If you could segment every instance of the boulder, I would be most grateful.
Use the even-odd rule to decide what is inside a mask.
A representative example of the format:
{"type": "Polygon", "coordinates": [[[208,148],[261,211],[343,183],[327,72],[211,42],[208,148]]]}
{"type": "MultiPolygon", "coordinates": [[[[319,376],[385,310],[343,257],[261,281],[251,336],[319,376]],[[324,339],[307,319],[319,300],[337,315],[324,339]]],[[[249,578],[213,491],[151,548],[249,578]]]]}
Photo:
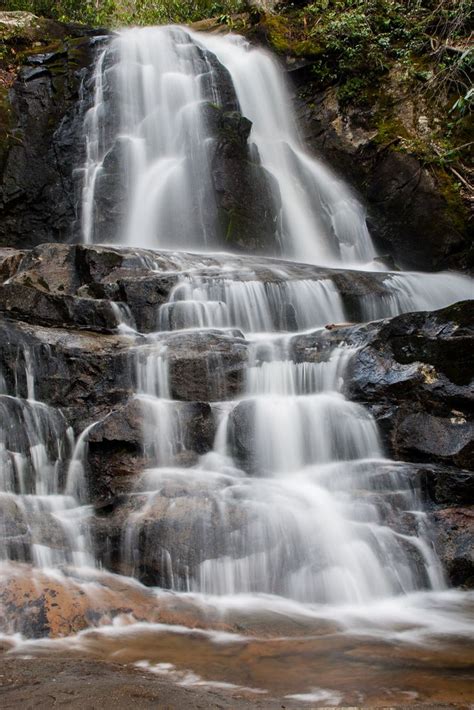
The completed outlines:
{"type": "Polygon", "coordinates": [[[72,326],[89,330],[97,330],[103,332],[113,332],[117,326],[117,316],[109,300],[101,299],[94,299],[52,294],[31,285],[26,278],[22,282],[18,281],[0,285],[0,313],[8,317],[41,325],[52,325],[58,327],[72,326]]]}
{"type": "MultiPolygon", "coordinates": [[[[134,495],[121,497],[113,505],[98,509],[92,524],[92,531],[99,556],[107,568],[128,575],[132,574],[148,585],[187,589],[190,581],[199,577],[199,564],[226,555],[236,558],[248,553],[248,541],[251,530],[247,529],[256,517],[252,502],[242,498],[243,493],[231,478],[219,475],[212,475],[197,468],[185,472],[165,468],[146,471],[141,480],[137,480],[134,495]]],[[[267,542],[255,539],[254,551],[267,542]]]]}
{"type": "Polygon", "coordinates": [[[166,340],[171,392],[173,398],[184,401],[216,401],[232,399],[239,395],[243,390],[248,353],[247,344],[242,335],[237,332],[204,331],[192,333],[172,333],[166,340]]]}
{"type": "Polygon", "coordinates": [[[113,406],[127,399],[133,391],[127,340],[119,336],[100,334],[56,328],[48,328],[0,319],[0,368],[8,393],[24,397],[28,395],[25,358],[29,358],[30,367],[35,375],[35,395],[37,399],[63,411],[67,419],[78,435],[85,427],[109,413],[113,406]]]}
{"type": "Polygon", "coordinates": [[[462,586],[470,589],[474,588],[474,553],[472,543],[474,532],[474,511],[472,506],[468,508],[462,507],[449,507],[434,511],[430,516],[435,533],[436,548],[450,583],[455,586],[462,586]]]}
{"type": "Polygon", "coordinates": [[[472,416],[473,406],[473,391],[471,383],[474,373],[474,336],[473,301],[466,301],[438,311],[407,314],[370,326],[366,331],[368,343],[356,352],[351,362],[347,386],[349,396],[367,404],[378,421],[391,455],[399,459],[440,462],[471,469],[473,464],[474,425],[472,416]]]}
{"type": "MultiPolygon", "coordinates": [[[[155,592],[139,585],[134,581],[93,570],[80,572],[73,570],[55,571],[54,575],[42,570],[34,569],[27,565],[12,564],[1,568],[0,576],[0,633],[6,634],[19,633],[28,638],[55,638],[69,636],[87,628],[111,624],[115,618],[121,618],[125,623],[133,620],[154,623],[182,624],[193,627],[206,628],[205,613],[185,600],[178,599],[173,595],[162,595],[158,597],[155,592]]],[[[214,618],[215,628],[228,628],[226,623],[214,618]]]]}
{"type": "Polygon", "coordinates": [[[453,467],[449,467],[437,465],[429,466],[418,466],[418,472],[421,488],[428,500],[439,505],[456,505],[465,506],[474,505],[474,472],[453,467]]]}
{"type": "Polygon", "coordinates": [[[256,149],[248,143],[252,123],[236,111],[230,112],[220,111],[217,120],[216,142],[211,169],[213,185],[216,194],[218,214],[223,240],[227,247],[249,252],[279,253],[279,247],[277,239],[277,223],[280,206],[280,196],[277,182],[261,165],[256,149]]]}
{"type": "MultiPolygon", "coordinates": [[[[149,411],[150,404],[137,398],[129,399],[124,405],[113,409],[88,432],[87,439],[86,473],[90,500],[103,511],[107,505],[115,507],[117,499],[135,488],[144,470],[155,464],[153,449],[153,442],[159,438],[159,426],[168,426],[168,421],[162,422],[153,420],[153,411],[149,411]],[[147,426],[151,418],[153,422],[153,441],[147,441],[147,426]]],[[[197,462],[199,456],[209,452],[212,448],[215,435],[215,420],[209,403],[195,402],[177,402],[171,409],[170,414],[174,419],[182,434],[178,446],[169,463],[173,465],[191,466],[197,462]]]]}

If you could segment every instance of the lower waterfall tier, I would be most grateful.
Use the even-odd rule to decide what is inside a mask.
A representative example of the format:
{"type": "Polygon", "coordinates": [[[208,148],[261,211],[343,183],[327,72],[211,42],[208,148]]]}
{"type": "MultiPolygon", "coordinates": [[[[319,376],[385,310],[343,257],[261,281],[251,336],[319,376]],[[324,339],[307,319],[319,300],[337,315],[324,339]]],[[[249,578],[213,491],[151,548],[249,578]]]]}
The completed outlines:
{"type": "Polygon", "coordinates": [[[55,565],[97,565],[166,588],[215,594],[267,593],[311,603],[358,602],[444,586],[445,578],[433,542],[450,581],[468,584],[473,574],[466,547],[469,516],[473,429],[470,414],[469,359],[472,355],[471,302],[449,304],[472,296],[472,281],[452,273],[432,275],[373,271],[342,271],[270,259],[98,247],[44,245],[30,252],[1,252],[0,321],[1,431],[0,555],[44,567],[55,565]],[[422,311],[430,301],[446,308],[433,314],[422,311]],[[392,319],[359,323],[374,316],[392,319]]]}
{"type": "MultiPolygon", "coordinates": [[[[452,658],[452,636],[466,638],[472,593],[448,588],[472,586],[472,398],[473,306],[471,281],[454,273],[432,275],[375,271],[343,271],[271,259],[99,247],[44,245],[31,251],[4,250],[0,252],[0,631],[5,636],[7,655],[67,652],[93,658],[117,657],[184,683],[200,683],[203,677],[246,693],[274,693],[293,702],[337,703],[381,700],[373,667],[370,671],[374,685],[363,690],[328,671],[326,683],[312,683],[313,663],[329,647],[346,659],[342,665],[353,679],[352,638],[365,637],[368,655],[359,661],[369,667],[373,653],[385,655],[395,639],[404,659],[413,640],[425,645],[435,634],[444,641],[413,686],[422,698],[443,700],[445,686],[427,683],[440,659],[452,658]],[[269,659],[262,673],[242,657],[244,647],[269,659]],[[242,673],[218,667],[215,644],[240,666],[242,673]],[[278,682],[274,657],[287,657],[290,671],[278,682]],[[175,648],[164,666],[159,648],[175,648]],[[425,311],[430,302],[441,310],[425,311]]],[[[464,673],[462,652],[455,661],[464,673]]]]}

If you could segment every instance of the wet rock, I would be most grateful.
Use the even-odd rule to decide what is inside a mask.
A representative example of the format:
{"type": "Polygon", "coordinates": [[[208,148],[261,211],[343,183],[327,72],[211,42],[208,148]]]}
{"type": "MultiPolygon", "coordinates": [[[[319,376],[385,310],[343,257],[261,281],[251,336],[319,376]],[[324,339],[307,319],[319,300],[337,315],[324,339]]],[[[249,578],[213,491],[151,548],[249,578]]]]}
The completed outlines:
{"type": "Polygon", "coordinates": [[[450,418],[435,417],[423,412],[412,414],[405,411],[398,422],[396,415],[392,444],[401,459],[410,459],[416,458],[449,461],[462,467],[471,467],[474,456],[474,422],[467,422],[464,417],[454,416],[450,418]]]}
{"type": "Polygon", "coordinates": [[[17,270],[24,256],[25,252],[24,252],[11,248],[4,247],[6,248],[0,248],[0,283],[2,283],[13,276],[17,270]]]}
{"type": "Polygon", "coordinates": [[[66,532],[54,514],[47,510],[33,504],[26,498],[9,494],[0,494],[0,549],[2,553],[7,552],[8,559],[31,563],[34,553],[32,545],[36,545],[36,555],[41,555],[41,548],[47,549],[48,556],[55,551],[64,551],[74,546],[75,541],[67,539],[66,532]]]}
{"type": "Polygon", "coordinates": [[[395,458],[449,463],[465,468],[472,469],[474,428],[472,416],[473,406],[473,391],[471,383],[474,373],[474,356],[473,301],[456,304],[440,311],[405,314],[379,324],[372,325],[366,332],[369,343],[355,354],[351,362],[347,388],[350,396],[368,404],[380,425],[390,452],[395,458]]]}
{"type": "Polygon", "coordinates": [[[462,586],[468,588],[474,588],[474,553],[472,543],[474,532],[474,508],[455,507],[457,508],[446,508],[435,511],[430,515],[434,526],[436,541],[436,548],[445,569],[450,582],[455,586],[462,586]]]}
{"type": "Polygon", "coordinates": [[[32,322],[42,325],[51,325],[59,327],[70,326],[91,330],[96,330],[104,332],[113,332],[117,325],[117,317],[109,301],[67,296],[59,296],[34,287],[27,281],[19,282],[0,285],[0,313],[10,318],[14,318],[27,322],[32,322]]]}
{"type": "MultiPolygon", "coordinates": [[[[57,409],[32,400],[21,399],[17,397],[0,394],[0,413],[2,421],[2,437],[3,451],[17,452],[25,455],[23,477],[25,486],[29,489],[34,488],[35,483],[33,471],[26,460],[32,457],[30,450],[39,443],[44,445],[46,452],[55,460],[61,451],[64,456],[68,454],[67,439],[67,423],[61,411],[57,409]]],[[[8,475],[9,467],[6,462],[4,471],[8,478],[16,478],[16,474],[8,475]]]]}
{"type": "Polygon", "coordinates": [[[216,401],[234,398],[242,392],[247,361],[247,344],[243,339],[234,335],[217,331],[180,334],[173,334],[166,341],[168,348],[167,356],[169,364],[170,382],[172,397],[179,400],[194,401],[216,401]]]}
{"type": "MultiPolygon", "coordinates": [[[[153,479],[156,488],[156,493],[140,494],[140,486],[133,496],[119,500],[111,515],[97,516],[93,522],[93,534],[99,554],[108,568],[123,574],[133,574],[147,585],[187,589],[190,579],[199,576],[199,566],[204,560],[216,558],[228,554],[237,557],[242,554],[237,533],[244,531],[252,519],[253,513],[250,507],[228,496],[225,501],[221,493],[230,483],[229,479],[221,478],[203,479],[199,471],[190,469],[187,476],[166,475],[166,470],[155,472],[161,476],[153,479]]],[[[146,473],[142,487],[147,488],[146,473]]]]}
{"type": "Polygon", "coordinates": [[[249,472],[256,473],[256,463],[254,453],[256,449],[255,432],[255,402],[249,400],[245,400],[237,404],[231,413],[229,423],[230,440],[232,449],[232,454],[240,467],[249,472]]]}
{"type": "Polygon", "coordinates": [[[3,134],[0,156],[0,244],[19,247],[26,247],[48,241],[69,241],[79,226],[76,220],[76,204],[81,185],[77,167],[84,162],[84,143],[78,138],[81,134],[84,115],[89,106],[90,82],[97,43],[91,36],[94,31],[41,19],[34,18],[41,29],[33,28],[32,34],[9,40],[14,50],[16,41],[22,46],[22,52],[30,43],[32,52],[19,72],[6,100],[8,125],[0,120],[0,130],[3,134]],[[55,48],[51,51],[39,53],[33,43],[38,40],[55,48]],[[84,81],[84,89],[81,100],[81,85],[84,81]]]}
{"type": "Polygon", "coordinates": [[[109,624],[117,617],[129,617],[138,621],[178,623],[181,613],[178,608],[182,608],[182,622],[191,622],[192,616],[186,609],[186,604],[173,603],[172,599],[159,602],[155,593],[126,580],[98,572],[81,575],[77,572],[57,572],[51,577],[46,571],[36,570],[24,565],[9,565],[1,570],[0,609],[0,632],[5,633],[20,633],[28,638],[57,637],[69,636],[86,628],[109,624]]]}
{"type": "Polygon", "coordinates": [[[127,403],[108,412],[105,417],[96,423],[87,436],[87,466],[86,473],[89,498],[95,505],[111,499],[132,488],[135,480],[146,466],[147,460],[142,449],[143,414],[139,402],[131,398],[127,403]]]}
{"type": "MultiPolygon", "coordinates": [[[[153,464],[152,442],[147,442],[147,424],[153,420],[153,410],[148,411],[147,402],[131,398],[126,404],[113,410],[93,427],[87,437],[87,475],[89,495],[95,506],[115,505],[116,499],[135,488],[142,472],[153,464]]],[[[210,404],[199,402],[178,402],[170,411],[170,417],[174,417],[181,433],[178,449],[170,462],[173,465],[190,466],[196,464],[199,456],[211,451],[215,435],[215,423],[210,404]]],[[[153,430],[153,441],[159,436],[159,431],[153,430]]]]}
{"type": "MultiPolygon", "coordinates": [[[[126,216],[127,202],[127,177],[125,159],[127,147],[125,141],[119,137],[105,155],[100,172],[96,180],[94,196],[94,229],[96,234],[100,235],[100,241],[104,243],[117,243],[126,216]]],[[[106,106],[105,111],[111,108],[106,106]]]]}
{"type": "Polygon", "coordinates": [[[396,74],[389,73],[382,85],[384,90],[371,94],[370,106],[341,106],[335,87],[329,87],[322,91],[320,85],[313,80],[307,66],[303,64],[302,68],[290,73],[297,87],[296,106],[305,139],[317,154],[322,156],[358,190],[367,206],[370,230],[381,252],[391,255],[397,264],[405,268],[435,270],[447,267],[465,269],[472,268],[472,235],[467,212],[461,201],[453,207],[450,187],[453,183],[452,177],[441,170],[436,171],[425,165],[419,156],[399,150],[400,134],[417,136],[418,128],[412,125],[402,125],[410,114],[416,115],[412,98],[401,93],[396,74]],[[392,125],[393,139],[383,140],[379,132],[385,121],[392,125]]]}
{"type": "Polygon", "coordinates": [[[348,321],[353,322],[362,322],[369,319],[366,310],[365,305],[367,301],[376,302],[389,297],[390,291],[385,283],[384,283],[386,276],[382,274],[357,272],[353,271],[338,271],[331,275],[331,279],[336,286],[344,304],[344,309],[348,321]]]}
{"type": "Polygon", "coordinates": [[[375,160],[367,195],[369,201],[378,217],[374,234],[383,248],[387,248],[399,264],[413,268],[434,269],[448,263],[452,254],[465,248],[467,240],[451,214],[441,188],[436,182],[433,176],[416,157],[398,152],[386,151],[375,160]],[[427,244],[426,235],[430,236],[427,244]]]}
{"type": "Polygon", "coordinates": [[[5,538],[17,538],[26,536],[28,532],[28,528],[23,513],[14,496],[6,494],[0,494],[0,547],[5,538]]]}
{"type": "Polygon", "coordinates": [[[140,403],[135,399],[131,399],[123,406],[110,412],[93,427],[88,437],[88,441],[93,443],[114,442],[120,442],[132,444],[138,444],[142,439],[143,413],[140,403]]]}
{"type": "Polygon", "coordinates": [[[247,145],[252,123],[239,113],[235,112],[220,112],[217,121],[217,140],[211,168],[213,184],[216,195],[219,220],[224,242],[230,247],[253,252],[278,253],[280,249],[277,240],[277,222],[280,205],[280,196],[277,182],[261,165],[255,147],[247,145]]]}
{"type": "MultiPolygon", "coordinates": [[[[0,286],[0,309],[10,317],[57,327],[64,325],[92,330],[113,331],[123,316],[118,315],[117,309],[110,301],[122,302],[127,313],[134,315],[144,331],[155,328],[159,304],[167,298],[176,278],[159,274],[151,274],[150,270],[162,263],[166,267],[166,260],[144,250],[138,254],[128,250],[46,244],[27,252],[15,254],[15,272],[10,274],[8,282],[0,286]]],[[[14,256],[7,255],[3,263],[6,269],[14,256]]]]}
{"type": "Polygon", "coordinates": [[[123,278],[117,281],[120,300],[128,305],[137,327],[140,332],[152,332],[159,329],[159,307],[168,301],[172,289],[178,281],[178,275],[156,275],[123,278]]]}
{"type": "Polygon", "coordinates": [[[61,408],[67,419],[74,427],[78,435],[86,426],[106,415],[117,403],[126,401],[133,391],[127,340],[117,336],[51,328],[12,322],[0,319],[0,367],[8,393],[27,397],[27,386],[25,357],[29,357],[36,384],[35,397],[53,407],[61,408]]]}
{"type": "Polygon", "coordinates": [[[418,467],[418,474],[422,490],[428,499],[436,504],[453,505],[474,505],[474,472],[451,467],[435,465],[418,467]]]}

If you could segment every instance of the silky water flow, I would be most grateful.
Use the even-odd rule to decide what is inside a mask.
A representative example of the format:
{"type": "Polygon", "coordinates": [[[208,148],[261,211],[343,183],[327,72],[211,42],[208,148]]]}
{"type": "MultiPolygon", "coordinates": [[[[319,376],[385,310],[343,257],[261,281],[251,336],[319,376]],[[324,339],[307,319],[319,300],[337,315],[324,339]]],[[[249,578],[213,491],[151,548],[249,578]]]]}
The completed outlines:
{"type": "MultiPolygon", "coordinates": [[[[86,159],[81,210],[84,243],[106,241],[97,197],[105,190],[120,196],[116,244],[136,248],[195,250],[195,254],[173,252],[176,267],[168,274],[177,280],[166,303],[156,308],[156,332],[140,335],[126,306],[113,304],[119,331],[130,342],[130,371],[143,421],[143,448],[148,464],[129,495],[133,502],[113,555],[123,573],[149,585],[173,590],[190,604],[224,615],[272,615],[311,625],[315,619],[331,620],[352,631],[395,638],[400,631],[466,634],[462,594],[448,590],[416,490],[407,481],[401,464],[386,459],[376,423],[368,410],[344,395],[356,346],[324,339],[324,325],[351,319],[331,270],[365,270],[380,282],[380,293],[359,298],[359,321],[371,321],[409,311],[438,308],[472,296],[472,282],[462,275],[381,272],[372,261],[376,254],[366,225],[364,208],[340,179],[307,152],[300,140],[282,72],[274,58],[238,37],[197,34],[177,26],[125,30],[112,39],[97,56],[93,102],[85,118],[86,159]],[[218,253],[208,262],[204,253],[218,249],[217,212],[211,177],[212,134],[203,107],[225,102],[223,82],[231,86],[234,104],[252,121],[250,141],[263,166],[277,183],[281,198],[277,235],[287,262],[218,253]],[[173,344],[183,337],[217,333],[249,346],[240,394],[228,397],[220,355],[205,355],[217,392],[208,405],[215,443],[193,461],[188,455],[189,434],[201,403],[182,401],[174,395],[173,344]],[[294,347],[300,335],[311,333],[322,346],[315,358],[300,361],[294,347]],[[188,519],[192,533],[182,542],[173,525],[177,514],[188,519]],[[303,264],[326,266],[324,274],[318,273],[303,264]],[[152,523],[160,520],[160,537],[152,523]]],[[[39,568],[109,567],[113,552],[96,553],[89,530],[91,510],[86,475],[90,426],[76,438],[60,410],[50,408],[35,397],[35,360],[26,348],[18,352],[15,382],[2,377],[0,444],[0,497],[6,523],[15,527],[9,546],[0,547],[0,559],[27,562],[39,568]]],[[[337,705],[342,695],[314,689],[291,697],[337,705]]],[[[105,628],[104,639],[119,639],[121,631],[105,628]]],[[[167,273],[149,258],[149,273],[167,273]]],[[[72,643],[88,649],[86,632],[72,643]]],[[[146,666],[157,658],[132,657],[146,666]]],[[[125,631],[121,643],[134,643],[125,631]]]]}

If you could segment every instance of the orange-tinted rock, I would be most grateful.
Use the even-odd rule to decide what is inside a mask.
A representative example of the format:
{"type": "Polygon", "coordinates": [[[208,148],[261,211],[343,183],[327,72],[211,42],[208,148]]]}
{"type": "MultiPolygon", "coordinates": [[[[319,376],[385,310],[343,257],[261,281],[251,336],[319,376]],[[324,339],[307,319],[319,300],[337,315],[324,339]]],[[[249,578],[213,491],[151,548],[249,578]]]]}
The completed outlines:
{"type": "MultiPolygon", "coordinates": [[[[133,621],[145,621],[155,623],[178,624],[202,628],[212,621],[194,605],[172,594],[157,595],[154,591],[120,577],[105,573],[91,571],[83,574],[68,570],[63,573],[33,569],[27,565],[9,565],[0,571],[0,633],[20,633],[28,638],[55,637],[67,636],[88,628],[109,624],[117,617],[126,617],[133,621]]],[[[221,622],[213,625],[228,630],[228,625],[221,622]]]]}

